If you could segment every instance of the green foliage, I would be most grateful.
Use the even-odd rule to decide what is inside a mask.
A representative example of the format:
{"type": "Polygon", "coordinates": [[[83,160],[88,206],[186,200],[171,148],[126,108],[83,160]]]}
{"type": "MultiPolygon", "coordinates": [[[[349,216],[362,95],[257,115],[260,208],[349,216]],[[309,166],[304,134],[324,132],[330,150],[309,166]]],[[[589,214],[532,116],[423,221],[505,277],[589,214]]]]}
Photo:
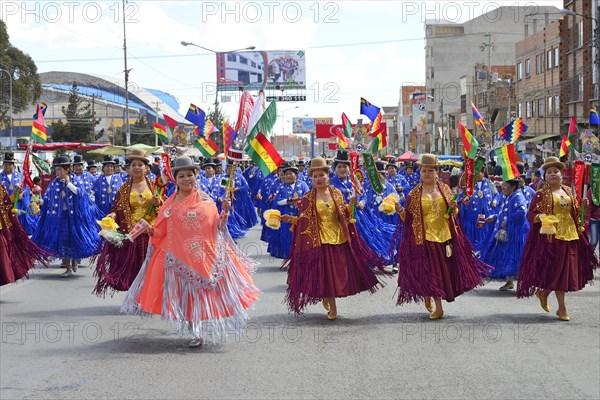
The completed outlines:
{"type": "Polygon", "coordinates": [[[0,72],[0,124],[4,125],[8,124],[10,92],[10,80],[7,73],[12,77],[12,90],[13,114],[24,111],[41,96],[41,81],[37,72],[37,68],[32,58],[17,48],[11,45],[5,22],[0,19],[0,69],[8,72],[0,72]]]}
{"type": "Polygon", "coordinates": [[[103,135],[95,133],[95,126],[99,124],[100,120],[95,118],[96,113],[92,109],[91,103],[87,102],[79,95],[77,83],[75,81],[69,94],[69,99],[66,107],[62,106],[62,111],[66,118],[66,124],[60,120],[52,124],[53,129],[51,137],[52,141],[57,142],[78,142],[93,143],[103,135]]]}

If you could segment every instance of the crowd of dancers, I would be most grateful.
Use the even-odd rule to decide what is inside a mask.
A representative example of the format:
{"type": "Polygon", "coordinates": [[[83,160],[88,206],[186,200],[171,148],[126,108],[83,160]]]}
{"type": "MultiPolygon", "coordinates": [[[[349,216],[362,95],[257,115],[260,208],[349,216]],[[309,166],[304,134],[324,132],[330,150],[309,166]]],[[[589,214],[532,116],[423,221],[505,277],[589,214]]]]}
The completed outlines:
{"type": "MultiPolygon", "coordinates": [[[[599,261],[596,255],[597,234],[591,245],[580,217],[582,203],[562,181],[563,163],[556,157],[548,157],[540,169],[542,180],[538,191],[528,186],[522,178],[505,181],[489,180],[485,168],[476,172],[476,184],[470,197],[457,184],[452,188],[439,178],[440,164],[436,155],[423,154],[418,163],[375,162],[376,176],[363,169],[363,183],[354,179],[349,154],[341,150],[330,163],[319,156],[309,162],[288,162],[266,176],[258,166],[215,159],[196,161],[184,156],[176,158],[170,167],[174,180],[159,188],[157,177],[163,170],[158,159],[152,164],[143,150],[134,150],[124,162],[105,155],[100,167],[78,156],[57,155],[52,163],[54,178],[42,192],[38,184],[29,189],[16,167],[13,153],[5,153],[0,178],[0,285],[24,279],[35,264],[47,265],[50,259],[62,259],[65,279],[77,273],[80,261],[89,257],[95,268],[95,295],[102,296],[119,291],[127,292],[121,311],[132,314],[158,314],[175,323],[181,333],[187,328],[193,337],[190,346],[199,347],[208,334],[214,339],[227,332],[240,331],[248,317],[247,310],[260,294],[251,277],[257,265],[239,251],[235,242],[260,222],[261,236],[271,257],[282,259],[288,286],[285,301],[290,311],[301,314],[308,305],[322,303],[330,320],[338,318],[336,299],[366,291],[375,292],[391,274],[398,274],[398,303],[423,302],[431,320],[444,318],[443,301],[448,302],[492,279],[505,282],[500,290],[516,290],[517,297],[538,296],[541,308],[549,313],[548,296],[554,291],[558,302],[557,319],[569,321],[564,293],[579,291],[592,280],[599,261]],[[113,221],[120,235],[131,234],[144,221],[144,233],[116,242],[104,239],[99,222],[113,221]],[[389,197],[396,198],[393,207],[385,207],[389,197]],[[268,223],[275,212],[277,223],[268,223]]],[[[585,200],[591,225],[600,220],[598,208],[585,200]]]]}

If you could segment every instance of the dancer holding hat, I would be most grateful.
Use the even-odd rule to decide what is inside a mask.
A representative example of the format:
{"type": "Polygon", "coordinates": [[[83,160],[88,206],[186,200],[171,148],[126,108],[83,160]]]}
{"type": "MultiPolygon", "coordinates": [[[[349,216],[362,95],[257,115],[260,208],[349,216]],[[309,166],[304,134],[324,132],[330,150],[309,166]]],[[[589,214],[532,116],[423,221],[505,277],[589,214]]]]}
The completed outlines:
{"type": "Polygon", "coordinates": [[[420,163],[421,183],[408,194],[405,210],[400,204],[395,206],[403,222],[398,223],[396,235],[402,234],[402,240],[398,247],[399,275],[398,279],[399,293],[397,304],[423,300],[432,320],[444,317],[442,301],[452,302],[458,296],[484,283],[486,277],[489,273],[490,267],[475,257],[471,246],[455,219],[458,209],[450,187],[439,180],[437,175],[440,164],[435,154],[423,154],[420,163]],[[432,297],[436,304],[433,310],[432,297]]]}
{"type": "MultiPolygon", "coordinates": [[[[336,298],[350,296],[364,291],[375,292],[381,283],[370,266],[382,268],[384,261],[364,243],[354,225],[351,222],[350,206],[346,203],[341,192],[329,185],[329,167],[323,158],[317,157],[312,160],[307,174],[312,177],[313,188],[300,200],[298,216],[282,215],[280,220],[294,225],[291,252],[283,267],[288,267],[288,286],[286,300],[289,310],[299,314],[308,304],[315,304],[321,301],[328,312],[328,320],[334,320],[337,316],[336,298]]],[[[355,196],[350,203],[356,203],[355,196]]]]}
{"type": "MultiPolygon", "coordinates": [[[[135,149],[126,159],[131,162],[130,168],[131,176],[118,190],[114,204],[107,217],[113,219],[119,227],[118,231],[123,234],[129,234],[139,221],[145,219],[151,227],[154,223],[160,204],[160,200],[157,196],[155,185],[146,175],[146,167],[148,163],[145,150],[135,149]]],[[[124,291],[128,290],[138,273],[145,258],[149,240],[149,233],[142,233],[132,241],[126,240],[117,245],[107,242],[98,260],[95,272],[97,282],[94,293],[100,296],[104,296],[107,290],[118,291],[124,291]]]]}
{"type": "Polygon", "coordinates": [[[531,226],[525,245],[518,276],[517,296],[521,298],[536,294],[544,311],[549,312],[548,297],[551,292],[555,292],[558,303],[557,317],[563,321],[571,320],[565,304],[565,293],[579,291],[594,278],[593,270],[598,267],[598,260],[583,231],[579,218],[581,214],[579,201],[568,186],[562,184],[562,171],[565,165],[556,157],[548,157],[542,166],[545,184],[533,197],[527,214],[527,218],[531,226]]]}
{"type": "Polygon", "coordinates": [[[219,214],[213,200],[205,193],[197,190],[196,179],[198,166],[187,156],[176,158],[172,169],[178,188],[177,193],[168,198],[162,206],[151,234],[149,250],[140,272],[126,295],[122,310],[130,314],[156,314],[177,324],[180,334],[187,327],[193,336],[190,347],[200,347],[208,334],[214,340],[228,333],[241,332],[248,318],[247,310],[258,297],[259,293],[251,278],[254,262],[243,256],[227,232],[226,225],[229,209],[229,202],[223,202],[223,211],[219,214]]]}

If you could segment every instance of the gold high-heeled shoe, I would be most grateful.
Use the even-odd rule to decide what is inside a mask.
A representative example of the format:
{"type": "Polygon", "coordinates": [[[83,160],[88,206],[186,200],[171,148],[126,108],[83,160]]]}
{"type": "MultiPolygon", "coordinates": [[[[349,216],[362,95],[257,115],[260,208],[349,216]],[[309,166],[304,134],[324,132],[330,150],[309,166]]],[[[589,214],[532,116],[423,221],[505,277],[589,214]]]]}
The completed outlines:
{"type": "Polygon", "coordinates": [[[440,314],[435,314],[433,313],[429,315],[429,319],[432,320],[442,319],[444,317],[444,313],[443,312],[440,314]]]}
{"type": "Polygon", "coordinates": [[[562,315],[557,311],[556,314],[557,315],[559,320],[564,321],[570,321],[570,316],[568,314],[562,315]]]}
{"type": "Polygon", "coordinates": [[[337,317],[337,313],[329,311],[327,315],[328,320],[335,320],[337,317]]]}
{"type": "Polygon", "coordinates": [[[434,312],[433,303],[430,297],[429,299],[425,299],[424,305],[425,305],[426,310],[430,313],[434,312]]]}
{"type": "Polygon", "coordinates": [[[544,302],[541,295],[541,291],[537,290],[535,294],[538,299],[539,299],[541,308],[545,311],[547,312],[551,311],[546,299],[546,303],[544,303],[544,302]]]}
{"type": "Polygon", "coordinates": [[[330,304],[328,300],[324,298],[323,297],[322,304],[326,311],[329,311],[330,309],[330,304]]]}

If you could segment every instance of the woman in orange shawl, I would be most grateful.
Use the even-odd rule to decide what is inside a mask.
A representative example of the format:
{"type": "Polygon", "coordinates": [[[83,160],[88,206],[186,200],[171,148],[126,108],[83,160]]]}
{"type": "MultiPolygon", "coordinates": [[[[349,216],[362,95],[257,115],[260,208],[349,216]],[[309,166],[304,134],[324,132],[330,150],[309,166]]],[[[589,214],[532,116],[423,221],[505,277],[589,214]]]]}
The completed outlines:
{"type": "Polygon", "coordinates": [[[172,169],[178,189],[162,206],[154,227],[150,230],[151,238],[147,256],[140,272],[127,293],[122,310],[130,314],[156,314],[176,323],[181,335],[186,325],[194,337],[189,347],[199,347],[203,342],[203,334],[210,334],[213,340],[227,332],[240,332],[248,319],[246,311],[258,297],[259,292],[251,278],[253,262],[242,255],[227,232],[226,225],[229,207],[226,201],[220,216],[212,199],[196,187],[197,166],[186,156],[176,159],[172,169]]]}

